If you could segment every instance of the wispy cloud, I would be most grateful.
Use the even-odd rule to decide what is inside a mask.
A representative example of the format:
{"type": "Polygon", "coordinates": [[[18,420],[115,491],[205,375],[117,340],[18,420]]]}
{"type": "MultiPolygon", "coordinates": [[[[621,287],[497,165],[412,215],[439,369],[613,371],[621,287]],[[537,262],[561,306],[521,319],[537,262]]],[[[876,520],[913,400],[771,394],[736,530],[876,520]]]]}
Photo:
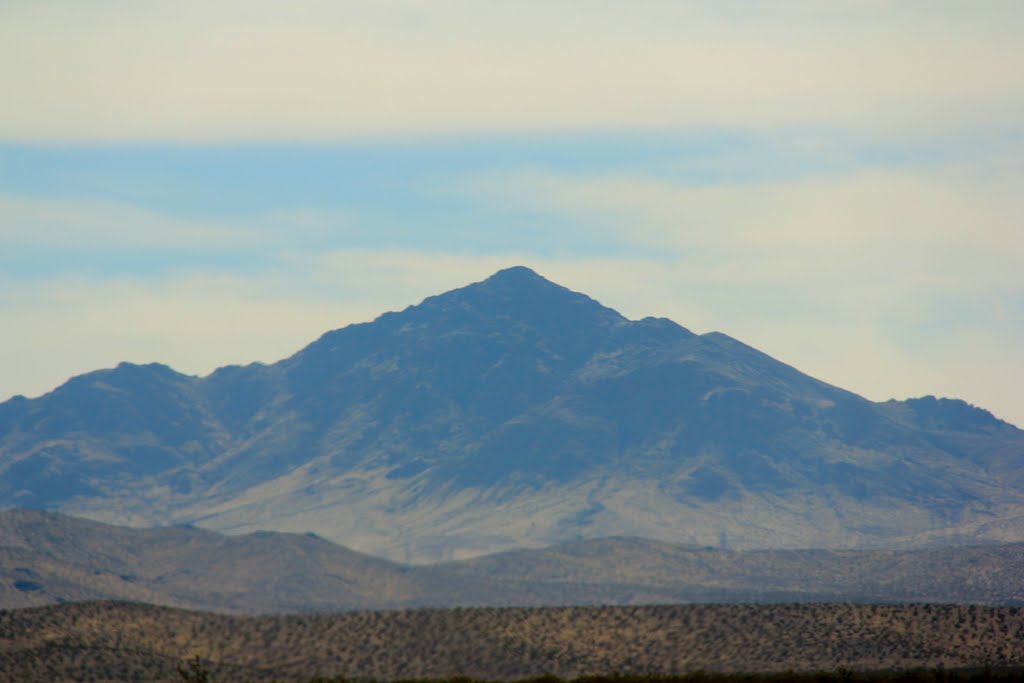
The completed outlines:
{"type": "Polygon", "coordinates": [[[120,202],[85,198],[35,197],[0,195],[0,246],[10,247],[28,246],[55,249],[96,249],[125,251],[161,249],[188,249],[244,251],[302,243],[344,233],[347,226],[347,218],[335,212],[312,210],[279,211],[231,220],[218,220],[202,217],[181,217],[120,202]]]}
{"type": "Polygon", "coordinates": [[[909,282],[935,290],[975,291],[1021,285],[1018,262],[1024,251],[1024,231],[1020,231],[1019,198],[1024,190],[1024,174],[993,179],[938,169],[913,170],[859,169],[849,173],[779,181],[695,185],[660,177],[640,175],[577,175],[530,171],[479,176],[466,180],[465,190],[502,206],[524,207],[578,220],[629,241],[689,257],[703,280],[737,284],[769,281],[795,283],[821,277],[833,282],[875,284],[893,293],[892,284],[909,282]]]}
{"type": "Polygon", "coordinates": [[[35,198],[0,196],[0,244],[8,246],[31,246],[73,248],[86,247],[116,249],[202,246],[213,249],[238,246],[254,239],[261,241],[267,237],[237,227],[209,221],[177,220],[171,217],[129,205],[86,199],[35,198]]]}
{"type": "Polygon", "coordinates": [[[761,128],[807,124],[910,133],[971,126],[1013,126],[1024,114],[1024,57],[1017,30],[1024,15],[1021,3],[811,3],[786,0],[762,3],[641,1],[625,4],[568,0],[561,2],[482,3],[468,0],[375,2],[306,0],[298,3],[185,1],[172,4],[46,0],[0,6],[0,81],[5,84],[5,105],[0,113],[0,139],[20,141],[319,139],[357,136],[713,125],[761,128]]]}

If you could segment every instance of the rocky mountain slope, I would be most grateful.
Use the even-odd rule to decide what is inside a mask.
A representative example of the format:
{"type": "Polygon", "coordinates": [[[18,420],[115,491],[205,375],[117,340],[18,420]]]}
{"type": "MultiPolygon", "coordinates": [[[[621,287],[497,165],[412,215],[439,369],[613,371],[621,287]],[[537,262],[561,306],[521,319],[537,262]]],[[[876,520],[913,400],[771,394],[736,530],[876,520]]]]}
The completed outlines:
{"type": "Polygon", "coordinates": [[[805,375],[722,333],[695,334],[667,319],[631,320],[518,266],[373,321],[334,330],[278,364],[224,367],[204,378],[184,376],[162,365],[123,365],[79,376],[38,399],[15,398],[0,405],[0,506],[42,507],[129,525],[188,523],[229,533],[266,529],[315,533],[356,549],[400,561],[429,562],[577,539],[621,535],[732,548],[873,547],[989,540],[1024,540],[1024,432],[962,401],[930,398],[877,404],[805,375]]]}
{"type": "Polygon", "coordinates": [[[735,551],[679,546],[635,538],[598,539],[568,543],[541,550],[522,550],[432,566],[405,566],[353,552],[315,536],[264,532],[229,537],[196,528],[129,529],[37,511],[13,510],[0,514],[0,609],[99,599],[127,600],[213,611],[259,613],[374,608],[677,603],[682,602],[958,602],[1024,606],[1024,544],[952,547],[907,551],[735,551]]]}

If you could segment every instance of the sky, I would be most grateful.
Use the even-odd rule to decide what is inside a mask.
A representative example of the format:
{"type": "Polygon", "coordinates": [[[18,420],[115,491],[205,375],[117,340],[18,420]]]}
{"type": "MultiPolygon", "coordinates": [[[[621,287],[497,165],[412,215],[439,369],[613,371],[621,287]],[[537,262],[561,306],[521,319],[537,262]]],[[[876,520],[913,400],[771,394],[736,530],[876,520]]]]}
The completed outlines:
{"type": "Polygon", "coordinates": [[[481,279],[506,266],[523,265],[633,317],[666,316],[696,332],[722,331],[818,378],[876,400],[932,395],[960,398],[1024,427],[1024,47],[1024,4],[1016,0],[763,0],[517,0],[230,1],[0,0],[0,398],[47,393],[73,375],[124,362],[163,362],[182,372],[203,376],[219,366],[284,358],[325,332],[481,279]]]}

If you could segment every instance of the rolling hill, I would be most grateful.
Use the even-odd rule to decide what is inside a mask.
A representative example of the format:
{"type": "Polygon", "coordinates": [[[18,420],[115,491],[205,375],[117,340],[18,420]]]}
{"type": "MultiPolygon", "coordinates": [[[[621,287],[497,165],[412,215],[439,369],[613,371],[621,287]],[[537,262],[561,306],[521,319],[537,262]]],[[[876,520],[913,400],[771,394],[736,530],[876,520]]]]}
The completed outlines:
{"type": "Polygon", "coordinates": [[[94,600],[119,600],[231,613],[324,612],[342,610],[423,607],[538,606],[707,602],[934,602],[1024,606],[1024,544],[945,547],[904,551],[876,550],[844,551],[813,550],[735,551],[675,545],[635,538],[607,538],[566,543],[544,549],[511,551],[462,561],[425,566],[402,565],[354,552],[315,536],[266,532],[229,536],[194,528],[130,529],[38,511],[12,510],[0,514],[0,609],[94,600]]]}

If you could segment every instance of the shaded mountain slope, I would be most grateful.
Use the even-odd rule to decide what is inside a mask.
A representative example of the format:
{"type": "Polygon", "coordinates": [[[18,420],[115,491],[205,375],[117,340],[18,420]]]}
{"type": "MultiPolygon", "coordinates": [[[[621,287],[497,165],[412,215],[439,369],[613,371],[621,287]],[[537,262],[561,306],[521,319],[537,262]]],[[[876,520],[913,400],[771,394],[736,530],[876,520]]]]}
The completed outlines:
{"type": "Polygon", "coordinates": [[[1024,539],[1024,432],[960,401],[925,399],[877,404],[817,380],[721,333],[697,335],[666,319],[632,320],[519,266],[372,321],[334,330],[279,364],[224,367],[205,378],[186,377],[160,365],[127,365],[77,377],[43,397],[0,403],[0,505],[37,505],[123,524],[191,523],[232,533],[262,529],[316,533],[354,548],[402,561],[427,562],[588,537],[634,535],[667,541],[731,547],[842,547],[1024,539]]]}

